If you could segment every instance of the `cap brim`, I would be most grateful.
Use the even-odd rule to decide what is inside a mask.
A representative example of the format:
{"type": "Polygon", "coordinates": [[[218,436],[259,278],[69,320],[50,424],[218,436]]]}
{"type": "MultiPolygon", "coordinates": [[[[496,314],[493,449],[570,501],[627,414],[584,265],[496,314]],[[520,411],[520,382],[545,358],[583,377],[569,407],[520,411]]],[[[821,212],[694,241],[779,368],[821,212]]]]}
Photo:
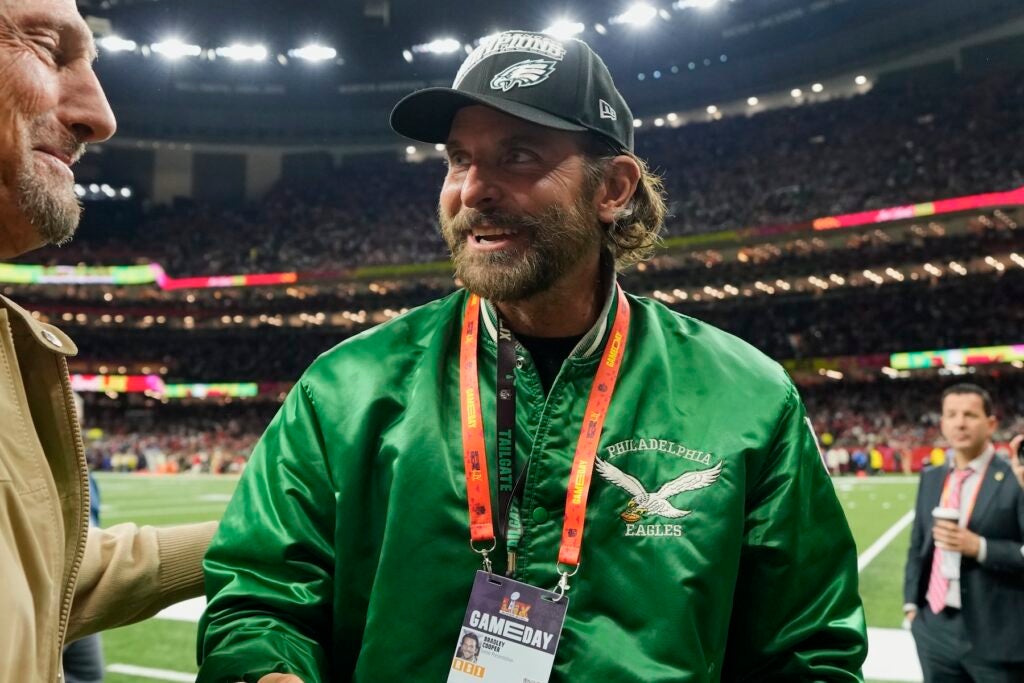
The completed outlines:
{"type": "Polygon", "coordinates": [[[458,110],[466,106],[477,104],[487,106],[512,116],[543,126],[559,130],[581,132],[588,129],[584,126],[570,122],[537,108],[499,97],[466,93],[449,88],[435,87],[414,92],[400,100],[391,113],[390,125],[397,133],[414,140],[429,143],[444,143],[448,139],[452,122],[458,110]]]}

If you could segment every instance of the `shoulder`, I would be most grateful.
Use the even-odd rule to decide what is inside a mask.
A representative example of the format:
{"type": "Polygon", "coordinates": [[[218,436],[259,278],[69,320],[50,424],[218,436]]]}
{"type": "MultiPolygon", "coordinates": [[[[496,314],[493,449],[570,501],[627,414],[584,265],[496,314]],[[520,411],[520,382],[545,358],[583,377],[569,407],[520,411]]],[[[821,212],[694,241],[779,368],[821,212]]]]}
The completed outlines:
{"type": "MultiPolygon", "coordinates": [[[[987,478],[1000,482],[1005,482],[1016,483],[1016,476],[1009,463],[996,455],[991,462],[990,468],[991,472],[987,478]]],[[[1007,486],[1003,487],[1007,495],[1012,498],[1020,498],[1024,499],[1024,488],[1017,486],[1007,486]]]]}
{"type": "Polygon", "coordinates": [[[796,390],[788,374],[781,365],[748,343],[733,335],[700,320],[672,311],[662,304],[643,297],[630,297],[637,323],[634,328],[640,337],[642,345],[654,347],[660,343],[677,367],[688,369],[702,385],[711,385],[764,399],[787,402],[797,398],[796,390]]]}
{"type": "Polygon", "coordinates": [[[944,465],[937,467],[931,467],[922,471],[920,475],[920,482],[919,486],[922,488],[935,488],[940,487],[945,479],[947,473],[947,469],[944,465]]]}
{"type": "Polygon", "coordinates": [[[336,392],[344,388],[375,386],[406,374],[431,348],[446,345],[450,338],[450,333],[461,319],[465,298],[463,289],[448,296],[411,310],[393,319],[343,341],[319,356],[306,371],[300,381],[308,393],[317,394],[326,391],[336,392]]]}

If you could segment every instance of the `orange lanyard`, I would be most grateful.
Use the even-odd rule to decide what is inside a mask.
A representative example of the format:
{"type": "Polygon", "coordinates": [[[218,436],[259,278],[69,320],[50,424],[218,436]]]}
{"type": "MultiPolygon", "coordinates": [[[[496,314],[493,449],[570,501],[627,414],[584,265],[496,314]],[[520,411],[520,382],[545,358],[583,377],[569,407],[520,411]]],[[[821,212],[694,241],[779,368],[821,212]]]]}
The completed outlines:
{"type": "MultiPolygon", "coordinates": [[[[962,526],[966,527],[973,511],[978,495],[983,484],[992,461],[991,457],[980,474],[978,483],[973,492],[964,517],[962,526]]],[[[950,480],[955,467],[951,467],[947,473],[944,483],[941,498],[941,505],[945,508],[949,497],[950,480]]],[[[966,480],[970,475],[961,483],[961,487],[966,484],[966,480]]]]}
{"type": "MultiPolygon", "coordinates": [[[[616,286],[618,302],[615,318],[591,389],[568,483],[564,523],[558,563],[578,569],[588,495],[597,449],[625,352],[630,318],[629,304],[621,287],[616,286]]],[[[480,399],[477,357],[480,299],[476,294],[470,294],[464,314],[460,355],[460,396],[464,463],[469,511],[471,544],[492,541],[491,549],[483,550],[472,548],[483,556],[485,569],[491,570],[488,554],[494,547],[495,536],[491,508],[491,498],[480,399]]],[[[560,589],[566,590],[569,573],[561,571],[560,589]]]]}

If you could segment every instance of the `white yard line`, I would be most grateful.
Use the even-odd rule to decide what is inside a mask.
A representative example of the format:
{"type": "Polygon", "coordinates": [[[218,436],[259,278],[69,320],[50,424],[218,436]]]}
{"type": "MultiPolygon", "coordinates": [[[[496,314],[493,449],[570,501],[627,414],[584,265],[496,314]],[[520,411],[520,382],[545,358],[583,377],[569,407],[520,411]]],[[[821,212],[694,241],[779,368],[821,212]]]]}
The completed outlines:
{"type": "Polygon", "coordinates": [[[858,572],[862,572],[888,545],[899,534],[913,521],[915,515],[914,510],[910,510],[885,532],[870,546],[858,557],[858,572]]]}
{"type": "Polygon", "coordinates": [[[867,659],[862,670],[865,678],[869,680],[904,681],[911,683],[921,683],[923,677],[912,635],[908,630],[896,629],[868,628],[869,649],[867,659]]]}
{"type": "Polygon", "coordinates": [[[840,475],[831,477],[833,484],[837,486],[841,484],[854,485],[865,485],[878,484],[895,485],[900,484],[915,483],[919,481],[919,475],[905,475],[887,474],[889,475],[862,477],[840,475]]]}
{"type": "Polygon", "coordinates": [[[198,597],[193,599],[188,600],[172,605],[158,613],[155,617],[161,619],[194,623],[198,622],[206,606],[206,601],[205,597],[198,597]]]}
{"type": "Polygon", "coordinates": [[[111,664],[106,667],[106,672],[128,675],[157,680],[168,681],[179,683],[193,683],[196,679],[196,674],[192,673],[188,673],[122,664],[111,664]]]}

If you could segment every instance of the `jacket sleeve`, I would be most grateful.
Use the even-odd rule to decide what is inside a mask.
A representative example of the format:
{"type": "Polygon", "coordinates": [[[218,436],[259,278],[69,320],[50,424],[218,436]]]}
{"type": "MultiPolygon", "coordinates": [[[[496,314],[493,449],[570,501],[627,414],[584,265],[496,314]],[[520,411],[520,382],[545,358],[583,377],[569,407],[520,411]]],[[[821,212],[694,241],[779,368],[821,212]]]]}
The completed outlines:
{"type": "Polygon", "coordinates": [[[216,522],[165,528],[139,527],[133,524],[122,524],[106,529],[90,528],[85,553],[78,577],[68,628],[67,642],[102,630],[125,625],[150,617],[160,610],[179,601],[200,596],[203,590],[202,559],[216,528],[216,522]]]}
{"type": "Polygon", "coordinates": [[[208,606],[199,624],[198,653],[200,668],[197,680],[202,683],[253,681],[270,672],[293,673],[307,683],[330,680],[330,667],[327,655],[332,627],[332,582],[335,553],[333,545],[335,500],[326,462],[322,432],[308,388],[302,380],[295,387],[257,445],[234,494],[204,562],[208,606]]]}
{"type": "Polygon", "coordinates": [[[795,389],[791,385],[775,433],[761,466],[750,466],[744,536],[722,681],[851,682],[863,680],[859,672],[867,652],[866,624],[858,589],[857,554],[849,527],[821,457],[817,442],[795,389]]]}
{"type": "Polygon", "coordinates": [[[911,536],[905,569],[903,599],[904,605],[918,604],[918,591],[922,568],[922,552],[926,544],[930,542],[930,529],[926,528],[926,522],[931,516],[922,516],[922,491],[925,474],[922,473],[918,488],[917,497],[915,504],[915,519],[911,526],[911,536]]]}

